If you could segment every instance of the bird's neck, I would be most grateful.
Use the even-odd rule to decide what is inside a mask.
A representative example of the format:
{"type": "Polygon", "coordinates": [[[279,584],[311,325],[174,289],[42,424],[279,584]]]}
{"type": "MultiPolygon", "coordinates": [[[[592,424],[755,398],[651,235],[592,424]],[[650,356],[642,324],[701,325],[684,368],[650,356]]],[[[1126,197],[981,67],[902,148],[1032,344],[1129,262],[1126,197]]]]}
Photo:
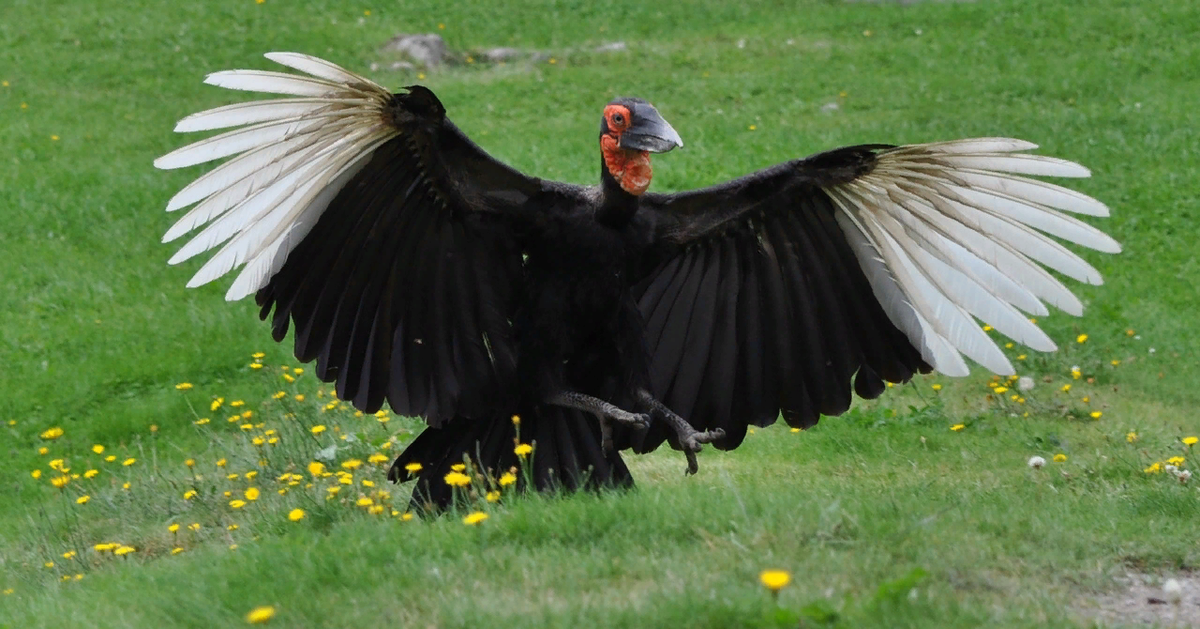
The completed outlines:
{"type": "Polygon", "coordinates": [[[630,220],[637,209],[640,196],[645,193],[650,183],[652,175],[649,153],[645,151],[633,151],[620,148],[617,144],[617,138],[605,134],[601,139],[602,159],[602,189],[603,198],[597,218],[602,223],[618,227],[622,226],[630,220]]]}

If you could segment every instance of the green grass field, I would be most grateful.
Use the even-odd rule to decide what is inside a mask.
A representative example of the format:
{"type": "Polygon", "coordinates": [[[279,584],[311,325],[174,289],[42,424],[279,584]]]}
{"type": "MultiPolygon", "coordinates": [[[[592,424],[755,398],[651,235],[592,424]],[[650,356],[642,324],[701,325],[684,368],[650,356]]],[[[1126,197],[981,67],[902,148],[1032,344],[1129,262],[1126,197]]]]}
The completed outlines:
{"type": "Polygon", "coordinates": [[[1200,308],[1200,141],[1200,4],[1170,1],[920,3],[579,1],[350,3],[310,0],[91,3],[6,0],[0,25],[0,393],[0,626],[211,627],[243,624],[250,609],[271,605],[279,626],[822,627],[1091,626],[1093,600],[1120,592],[1119,577],[1184,575],[1200,567],[1200,478],[1184,484],[1152,467],[1191,453],[1180,439],[1200,433],[1200,335],[1193,321],[1200,308]],[[269,66],[262,52],[293,49],[325,57],[392,87],[422,81],[436,91],[457,123],[494,155],[537,176],[587,183],[598,179],[596,125],[602,106],[616,94],[649,98],[681,134],[687,147],[656,159],[654,190],[703,186],[827,147],[866,142],[904,143],[987,135],[1021,137],[1094,170],[1077,188],[1110,204],[1112,219],[1093,221],[1126,246],[1121,256],[1084,255],[1106,276],[1106,286],[1077,288],[1088,309],[1081,320],[1057,313],[1040,322],[1063,349],[1051,357],[1007,350],[1036,387],[1021,394],[979,372],[967,379],[923,378],[805,432],[761,428],[735,453],[702,452],[700,475],[684,479],[682,455],[666,451],[630,460],[639,489],[602,496],[469,498],[489,519],[470,527],[456,514],[430,521],[404,518],[408,489],[383,482],[384,463],[420,429],[411,419],[356,416],[295,363],[247,302],[226,304],[222,282],[193,291],[183,287],[197,265],[167,267],[165,201],[198,172],[156,172],[151,160],[188,140],[170,132],[178,117],[239,97],[200,83],[210,70],[269,66]],[[397,32],[438,32],[455,51],[514,45],[551,55],[537,64],[463,65],[428,75],[390,71],[380,46],[397,32]],[[774,598],[757,580],[768,567],[789,570],[794,580],[774,598]],[[1040,470],[1026,467],[1034,454],[1050,461],[1040,470]],[[619,40],[624,52],[595,51],[619,40]]]}

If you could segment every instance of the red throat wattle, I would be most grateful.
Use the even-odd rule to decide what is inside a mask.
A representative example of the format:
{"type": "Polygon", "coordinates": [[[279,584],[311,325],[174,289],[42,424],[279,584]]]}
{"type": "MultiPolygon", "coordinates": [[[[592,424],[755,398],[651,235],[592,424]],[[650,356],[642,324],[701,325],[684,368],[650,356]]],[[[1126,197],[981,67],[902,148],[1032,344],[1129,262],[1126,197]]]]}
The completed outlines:
{"type": "Polygon", "coordinates": [[[604,162],[608,171],[617,181],[623,190],[632,195],[640,196],[648,189],[652,176],[649,152],[623,149],[618,146],[618,138],[610,134],[601,136],[601,145],[604,162]]]}

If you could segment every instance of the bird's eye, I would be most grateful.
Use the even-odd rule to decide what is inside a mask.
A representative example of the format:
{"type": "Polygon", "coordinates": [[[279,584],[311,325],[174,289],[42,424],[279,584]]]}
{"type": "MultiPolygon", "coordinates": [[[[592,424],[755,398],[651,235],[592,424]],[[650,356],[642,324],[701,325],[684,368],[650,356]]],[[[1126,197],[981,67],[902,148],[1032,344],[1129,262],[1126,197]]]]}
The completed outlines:
{"type": "Polygon", "coordinates": [[[624,116],[619,113],[615,113],[612,117],[613,122],[618,125],[624,124],[625,120],[624,116]]]}

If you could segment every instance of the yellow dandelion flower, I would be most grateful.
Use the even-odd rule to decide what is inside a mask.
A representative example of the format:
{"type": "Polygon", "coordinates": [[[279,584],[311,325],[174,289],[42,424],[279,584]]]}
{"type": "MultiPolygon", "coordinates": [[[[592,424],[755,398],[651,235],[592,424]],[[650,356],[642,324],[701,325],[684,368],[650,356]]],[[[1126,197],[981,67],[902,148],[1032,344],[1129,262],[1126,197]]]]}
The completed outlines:
{"type": "Polygon", "coordinates": [[[122,465],[127,467],[130,466],[134,465],[136,463],[136,459],[131,457],[126,459],[122,462],[122,465]]]}
{"type": "Polygon", "coordinates": [[[246,502],[242,500],[238,499],[234,499],[229,502],[229,506],[234,509],[239,509],[245,506],[246,502]]]}
{"type": "Polygon", "coordinates": [[[183,497],[186,500],[191,500],[197,496],[197,491],[193,489],[190,489],[184,492],[183,497]]]}
{"type": "Polygon", "coordinates": [[[252,444],[256,446],[260,446],[265,445],[266,441],[262,436],[256,436],[251,440],[252,444]]]}
{"type": "Polygon", "coordinates": [[[124,482],[126,483],[123,483],[122,488],[124,490],[129,490],[131,486],[132,485],[128,482],[124,482]]]}
{"type": "Polygon", "coordinates": [[[136,551],[135,547],[123,545],[115,549],[113,553],[118,556],[123,556],[136,551]]]}
{"type": "Polygon", "coordinates": [[[936,383],[930,386],[935,391],[939,391],[942,389],[942,385],[938,383],[936,383]]]}
{"type": "Polygon", "coordinates": [[[315,477],[323,475],[325,473],[326,469],[325,465],[321,462],[313,461],[308,464],[307,469],[309,473],[315,477]]]}
{"type": "Polygon", "coordinates": [[[305,400],[305,396],[302,394],[298,394],[294,396],[294,399],[298,402],[302,402],[305,400]]]}
{"type": "Polygon", "coordinates": [[[1086,404],[1090,403],[1090,396],[1084,396],[1080,399],[1082,403],[1086,404]]]}
{"type": "Polygon", "coordinates": [[[1189,436],[1182,439],[1182,443],[1189,447],[1189,448],[1197,443],[1200,439],[1195,436],[1189,436]]]}
{"type": "Polygon", "coordinates": [[[467,515],[463,519],[463,524],[474,526],[486,520],[490,516],[486,513],[477,511],[467,515]]]}
{"type": "Polygon", "coordinates": [[[355,470],[361,467],[363,463],[360,459],[350,459],[341,463],[341,467],[345,469],[351,470],[355,470]]]}
{"type": "Polygon", "coordinates": [[[90,496],[88,495],[83,495],[76,499],[77,504],[86,504],[89,500],[90,502],[90,496]]]}
{"type": "Polygon", "coordinates": [[[1027,356],[1026,354],[1022,354],[1017,356],[1017,360],[1021,360],[1022,361],[1026,360],[1027,356]]]}
{"type": "Polygon", "coordinates": [[[284,391],[277,391],[272,397],[277,400],[281,399],[287,395],[288,394],[284,391]]]}
{"type": "Polygon", "coordinates": [[[62,428],[58,427],[53,427],[44,431],[39,435],[42,439],[49,440],[55,440],[63,436],[64,432],[62,428]]]}
{"type": "Polygon", "coordinates": [[[410,521],[414,519],[414,515],[410,512],[404,512],[399,518],[403,521],[410,521]]]}
{"type": "Polygon", "coordinates": [[[802,432],[800,428],[792,427],[794,428],[790,428],[789,432],[795,434],[802,432]]]}
{"type": "Polygon", "coordinates": [[[97,454],[102,454],[105,450],[105,446],[98,444],[92,446],[92,451],[97,454]]]}
{"type": "Polygon", "coordinates": [[[514,453],[521,457],[527,456],[529,454],[533,451],[533,446],[529,444],[518,444],[514,449],[514,453]]]}
{"type": "Polygon", "coordinates": [[[303,509],[297,508],[290,511],[287,516],[290,521],[296,522],[306,517],[306,513],[303,509]]]}
{"type": "Polygon", "coordinates": [[[244,406],[245,404],[244,400],[235,400],[231,402],[230,401],[230,406],[236,408],[244,406]]]}
{"type": "Polygon", "coordinates": [[[1086,334],[1079,334],[1076,339],[1077,343],[1081,344],[1085,343],[1088,339],[1088,335],[1086,334]]]}
{"type": "Polygon", "coordinates": [[[377,465],[383,463],[387,462],[388,457],[380,453],[373,453],[367,459],[368,463],[377,465]]]}
{"type": "Polygon", "coordinates": [[[235,524],[231,524],[227,526],[227,530],[230,531],[235,531],[239,529],[239,525],[235,524]]]}
{"type": "Polygon", "coordinates": [[[45,455],[49,453],[49,448],[44,446],[38,449],[38,454],[41,455],[45,455]]]}
{"type": "Polygon", "coordinates": [[[1059,453],[1054,455],[1053,460],[1054,462],[1061,463],[1066,461],[1068,457],[1064,453],[1059,453]]]}
{"type": "Polygon", "coordinates": [[[52,469],[58,471],[63,471],[64,463],[65,465],[64,459],[52,459],[47,465],[52,469]]]}
{"type": "Polygon", "coordinates": [[[1110,364],[1115,367],[1119,365],[1121,361],[1118,359],[1114,359],[1110,361],[1110,364]]]}
{"type": "Polygon", "coordinates": [[[791,576],[789,572],[782,570],[765,570],[760,573],[759,578],[760,582],[768,589],[774,593],[776,593],[791,582],[791,576]]]}
{"type": "Polygon", "coordinates": [[[324,425],[319,424],[314,426],[310,429],[313,435],[318,435],[326,431],[328,428],[324,425]]]}
{"type": "Polygon", "coordinates": [[[516,426],[520,426],[521,419],[519,415],[514,414],[511,418],[511,422],[516,426]]]}
{"type": "Polygon", "coordinates": [[[361,481],[361,485],[365,487],[371,488],[375,487],[375,483],[373,481],[365,479],[361,481]]]}
{"type": "Polygon", "coordinates": [[[1090,413],[1090,415],[1093,419],[1098,419],[1102,416],[1102,412],[1100,411],[1094,411],[1090,413]]]}
{"type": "Polygon", "coordinates": [[[61,489],[67,485],[70,481],[70,477],[64,475],[62,476],[57,476],[51,479],[52,485],[56,488],[61,489]]]}
{"type": "Polygon", "coordinates": [[[54,562],[50,561],[44,563],[44,567],[48,568],[52,568],[55,566],[54,562]]]}
{"type": "Polygon", "coordinates": [[[386,508],[382,505],[377,504],[371,506],[367,508],[368,513],[372,515],[379,515],[383,513],[386,508]]]}
{"type": "Polygon", "coordinates": [[[248,623],[253,624],[260,624],[265,623],[272,619],[276,613],[274,606],[261,606],[255,608],[248,612],[245,618],[248,623]]]}
{"type": "Polygon", "coordinates": [[[457,472],[463,472],[466,468],[466,464],[461,463],[451,465],[451,470],[457,472]]]}
{"type": "Polygon", "coordinates": [[[962,430],[966,427],[965,426],[964,424],[955,424],[950,427],[950,430],[953,431],[957,432],[962,430]]]}
{"type": "Polygon", "coordinates": [[[982,326],[983,331],[987,332],[992,330],[993,329],[992,326],[988,325],[983,325],[985,326],[982,326]]]}
{"type": "Polygon", "coordinates": [[[168,526],[168,531],[172,533],[173,534],[177,533],[180,527],[178,523],[174,523],[168,526]]]}
{"type": "Polygon", "coordinates": [[[1150,474],[1161,473],[1163,470],[1162,465],[1160,462],[1156,462],[1151,465],[1143,470],[1145,473],[1150,474]]]}
{"type": "Polygon", "coordinates": [[[7,588],[3,590],[3,594],[6,595],[10,595],[14,593],[15,592],[14,588],[7,588]]]}
{"type": "Polygon", "coordinates": [[[1002,394],[1008,391],[1008,388],[1004,386],[998,386],[993,390],[998,394],[1002,394]]]}
{"type": "Polygon", "coordinates": [[[356,505],[362,507],[371,506],[375,502],[369,497],[363,496],[356,499],[356,505]]]}
{"type": "Polygon", "coordinates": [[[210,423],[210,419],[208,418],[202,418],[192,422],[196,425],[204,425],[210,423]]]}
{"type": "Polygon", "coordinates": [[[330,496],[334,496],[338,494],[341,488],[340,486],[332,486],[325,489],[330,496]]]}
{"type": "Polygon", "coordinates": [[[198,523],[194,522],[188,526],[189,530],[193,531],[194,532],[198,532],[202,526],[198,523]]]}
{"type": "Polygon", "coordinates": [[[260,363],[256,362],[248,365],[250,369],[256,370],[264,368],[262,367],[264,366],[260,363]]]}
{"type": "Polygon", "coordinates": [[[258,499],[260,495],[260,490],[254,487],[249,487],[251,488],[246,489],[244,493],[245,498],[250,501],[254,501],[258,499]]]}
{"type": "Polygon", "coordinates": [[[487,493],[485,497],[487,502],[494,503],[499,501],[501,495],[499,491],[494,490],[487,493]]]}
{"type": "Polygon", "coordinates": [[[176,555],[181,553],[184,552],[184,549],[180,547],[175,547],[171,549],[170,554],[172,555],[176,555]]]}
{"type": "Polygon", "coordinates": [[[518,478],[511,472],[505,472],[498,480],[498,484],[502,487],[506,487],[515,483],[518,478]]]}
{"type": "Polygon", "coordinates": [[[248,423],[247,424],[243,424],[239,426],[242,431],[247,432],[253,430],[253,425],[248,423]]]}
{"type": "Polygon", "coordinates": [[[1131,431],[1126,434],[1126,440],[1130,443],[1134,443],[1138,440],[1138,436],[1136,432],[1131,431]]]}
{"type": "Polygon", "coordinates": [[[30,474],[33,479],[39,479],[42,475],[42,471],[40,470],[33,470],[30,474]]]}
{"type": "Polygon", "coordinates": [[[1183,465],[1185,461],[1185,457],[1181,456],[1174,456],[1167,459],[1167,463],[1172,465],[1179,466],[1183,465]]]}
{"type": "Polygon", "coordinates": [[[448,484],[455,487],[463,487],[471,483],[470,477],[460,472],[453,471],[444,476],[444,481],[448,484]]]}
{"type": "Polygon", "coordinates": [[[413,462],[406,464],[404,469],[411,474],[416,474],[422,470],[422,464],[418,462],[413,462]]]}
{"type": "Polygon", "coordinates": [[[187,382],[183,382],[175,385],[176,390],[189,390],[193,388],[192,384],[187,382]]]}

